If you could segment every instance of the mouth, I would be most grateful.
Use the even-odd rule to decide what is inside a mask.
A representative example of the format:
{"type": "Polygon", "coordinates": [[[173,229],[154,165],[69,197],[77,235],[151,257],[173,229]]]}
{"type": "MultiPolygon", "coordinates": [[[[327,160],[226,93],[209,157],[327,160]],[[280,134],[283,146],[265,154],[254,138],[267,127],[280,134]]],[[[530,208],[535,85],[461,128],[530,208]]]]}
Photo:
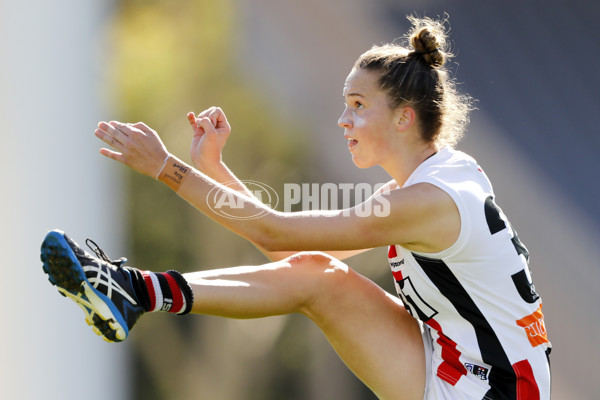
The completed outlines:
{"type": "Polygon", "coordinates": [[[351,149],[357,145],[358,143],[358,141],[357,140],[352,138],[348,138],[348,148],[351,149]]]}

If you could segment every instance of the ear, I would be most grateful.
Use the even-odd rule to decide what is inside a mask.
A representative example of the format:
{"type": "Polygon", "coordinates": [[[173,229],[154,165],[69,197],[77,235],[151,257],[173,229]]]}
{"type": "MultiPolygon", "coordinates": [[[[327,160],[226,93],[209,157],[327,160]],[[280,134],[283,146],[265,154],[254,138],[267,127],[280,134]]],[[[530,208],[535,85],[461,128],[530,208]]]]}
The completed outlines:
{"type": "Polygon", "coordinates": [[[406,106],[398,109],[397,118],[397,131],[405,131],[411,127],[415,123],[416,119],[416,114],[415,110],[411,107],[406,106]]]}

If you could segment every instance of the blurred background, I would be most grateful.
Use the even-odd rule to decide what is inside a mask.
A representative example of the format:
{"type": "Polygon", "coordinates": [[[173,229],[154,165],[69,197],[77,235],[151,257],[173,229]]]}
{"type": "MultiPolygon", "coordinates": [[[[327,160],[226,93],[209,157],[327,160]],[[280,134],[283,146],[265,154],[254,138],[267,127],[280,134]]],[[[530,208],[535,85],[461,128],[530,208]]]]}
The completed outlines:
{"type": "MultiPolygon", "coordinates": [[[[337,120],[342,111],[341,87],[355,59],[372,45],[392,41],[408,31],[407,14],[435,17],[449,15],[455,62],[451,68],[462,89],[479,100],[466,136],[458,147],[476,157],[496,186],[497,200],[530,250],[533,276],[543,301],[551,343],[554,399],[593,399],[600,391],[600,381],[593,375],[600,355],[597,342],[600,269],[600,239],[598,129],[600,77],[597,73],[600,3],[593,1],[532,0],[523,2],[415,0],[307,0],[300,2],[269,0],[54,0],[0,1],[0,113],[4,185],[0,199],[2,272],[0,299],[3,309],[0,333],[0,399],[257,399],[372,399],[376,397],[346,370],[315,325],[298,315],[243,321],[197,316],[182,318],[161,314],[141,319],[127,343],[106,344],[83,323],[83,314],[48,283],[39,260],[39,247],[47,229],[62,228],[81,244],[90,236],[114,258],[126,255],[133,266],[158,270],[176,268],[183,272],[216,267],[262,263],[266,260],[250,245],[193,210],[166,187],[99,156],[100,142],[92,135],[98,120],[144,121],[159,132],[171,150],[187,161],[191,133],[184,115],[217,104],[226,110],[233,129],[223,158],[241,179],[260,180],[282,193],[284,183],[363,182],[376,183],[388,180],[381,170],[358,170],[352,164],[337,120]]],[[[348,260],[351,266],[393,292],[385,248],[348,260]]]]}

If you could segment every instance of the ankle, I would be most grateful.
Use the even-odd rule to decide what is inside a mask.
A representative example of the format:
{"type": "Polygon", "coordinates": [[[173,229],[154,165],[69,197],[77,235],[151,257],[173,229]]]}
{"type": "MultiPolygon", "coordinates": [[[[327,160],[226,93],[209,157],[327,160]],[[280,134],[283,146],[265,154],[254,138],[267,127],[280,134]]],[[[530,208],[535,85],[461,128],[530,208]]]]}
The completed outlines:
{"type": "Polygon", "coordinates": [[[190,286],[183,276],[179,272],[172,270],[162,273],[158,273],[150,271],[143,271],[137,270],[134,287],[143,306],[149,312],[160,311],[164,311],[180,315],[184,315],[190,312],[193,304],[193,294],[190,286]]]}

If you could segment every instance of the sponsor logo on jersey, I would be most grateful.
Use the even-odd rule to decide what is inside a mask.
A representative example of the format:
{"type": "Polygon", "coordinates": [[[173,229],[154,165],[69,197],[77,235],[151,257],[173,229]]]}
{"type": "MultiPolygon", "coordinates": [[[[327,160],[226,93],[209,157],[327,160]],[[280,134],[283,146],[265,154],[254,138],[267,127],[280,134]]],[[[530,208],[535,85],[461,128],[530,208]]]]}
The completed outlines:
{"type": "Polygon", "coordinates": [[[541,344],[549,342],[547,336],[547,332],[545,327],[544,318],[542,311],[542,306],[541,303],[537,310],[533,313],[521,319],[516,321],[518,326],[523,327],[532,347],[535,347],[541,344]]]}
{"type": "Polygon", "coordinates": [[[394,262],[390,261],[390,265],[393,267],[398,267],[404,265],[404,259],[399,260],[401,261],[394,262]]]}
{"type": "Polygon", "coordinates": [[[482,380],[487,380],[489,375],[489,369],[478,365],[469,363],[464,363],[465,367],[468,371],[482,380]]]}
{"type": "MultiPolygon", "coordinates": [[[[391,245],[388,249],[388,257],[390,265],[392,268],[396,268],[401,266],[405,264],[405,262],[404,258],[401,259],[397,261],[390,261],[393,259],[398,258],[398,256],[395,245],[391,245]]],[[[398,279],[402,281],[402,278],[398,279]]]]}

